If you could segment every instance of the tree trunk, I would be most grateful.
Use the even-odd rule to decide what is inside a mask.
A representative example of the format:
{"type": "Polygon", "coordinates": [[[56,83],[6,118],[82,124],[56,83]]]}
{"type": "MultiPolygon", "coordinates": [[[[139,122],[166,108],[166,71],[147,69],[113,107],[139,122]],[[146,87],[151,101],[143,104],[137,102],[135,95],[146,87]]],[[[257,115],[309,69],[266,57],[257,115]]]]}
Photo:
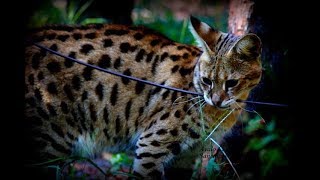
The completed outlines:
{"type": "Polygon", "coordinates": [[[251,16],[253,8],[254,2],[251,0],[231,0],[230,2],[229,9],[229,13],[228,26],[229,32],[240,36],[248,32],[249,19],[251,16]]]}

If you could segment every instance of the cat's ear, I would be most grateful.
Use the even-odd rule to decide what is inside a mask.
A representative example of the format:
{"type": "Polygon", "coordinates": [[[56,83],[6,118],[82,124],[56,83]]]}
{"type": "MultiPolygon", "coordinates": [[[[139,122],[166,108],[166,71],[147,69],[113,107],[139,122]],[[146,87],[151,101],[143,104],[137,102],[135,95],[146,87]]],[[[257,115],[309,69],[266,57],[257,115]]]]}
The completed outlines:
{"type": "Polygon", "coordinates": [[[215,48],[215,46],[219,38],[222,34],[221,32],[213,28],[207,24],[203,22],[192,16],[190,16],[189,27],[190,30],[192,34],[196,40],[199,46],[204,49],[205,48],[209,48],[212,52],[215,48]]]}
{"type": "Polygon", "coordinates": [[[236,43],[232,49],[233,53],[238,54],[241,59],[248,60],[252,60],[257,58],[261,53],[262,44],[260,39],[257,35],[253,34],[247,34],[240,38],[237,43],[236,43]]]}

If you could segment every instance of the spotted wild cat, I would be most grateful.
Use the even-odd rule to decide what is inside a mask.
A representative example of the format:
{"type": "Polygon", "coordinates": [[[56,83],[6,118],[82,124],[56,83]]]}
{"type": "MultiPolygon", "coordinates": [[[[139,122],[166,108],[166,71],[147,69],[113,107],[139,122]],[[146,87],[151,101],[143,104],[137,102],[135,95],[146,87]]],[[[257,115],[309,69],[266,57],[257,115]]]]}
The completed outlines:
{"type": "Polygon", "coordinates": [[[218,123],[222,115],[233,110],[232,114],[219,126],[213,136],[217,140],[234,125],[242,105],[235,102],[236,99],[247,99],[251,89],[259,83],[262,73],[260,60],[261,46],[260,38],[253,34],[249,34],[239,37],[219,31],[191,16],[190,21],[190,29],[197,41],[199,47],[177,43],[147,28],[121,25],[93,25],[73,27],[69,26],[57,26],[45,27],[37,30],[30,36],[32,41],[71,57],[111,70],[164,85],[201,93],[202,95],[184,103],[193,96],[182,93],[148,85],[104,73],[64,59],[32,45],[27,46],[25,50],[26,63],[25,70],[25,98],[26,102],[25,109],[26,123],[30,125],[32,141],[38,149],[33,153],[40,159],[49,159],[77,154],[82,151],[82,155],[90,157],[98,155],[104,150],[114,152],[131,150],[135,152],[134,173],[139,176],[148,177],[164,177],[164,167],[190,150],[203,142],[203,134],[207,135],[218,123]],[[199,107],[203,103],[204,120],[200,119],[199,107]],[[83,147],[88,147],[84,153],[83,147]]]}

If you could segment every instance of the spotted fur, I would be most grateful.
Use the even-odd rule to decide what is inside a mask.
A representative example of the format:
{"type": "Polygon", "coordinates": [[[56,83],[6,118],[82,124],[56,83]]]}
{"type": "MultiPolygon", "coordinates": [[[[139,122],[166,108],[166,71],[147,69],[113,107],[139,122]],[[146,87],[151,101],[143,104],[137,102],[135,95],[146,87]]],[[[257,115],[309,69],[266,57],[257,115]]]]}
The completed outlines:
{"type": "MultiPolygon", "coordinates": [[[[246,99],[251,89],[259,82],[261,74],[261,65],[259,60],[261,45],[259,38],[255,35],[251,34],[240,37],[220,32],[191,17],[190,28],[198,42],[199,47],[177,43],[172,41],[158,33],[142,27],[130,27],[119,25],[92,25],[76,27],[66,26],[54,26],[41,28],[32,33],[31,40],[73,58],[108,69],[139,78],[174,87],[203,93],[206,103],[203,110],[205,121],[201,121],[198,109],[199,104],[190,109],[197,99],[185,103],[173,104],[184,94],[152,86],[107,74],[72,62],[31,45],[26,47],[25,54],[26,58],[25,75],[26,92],[25,97],[26,101],[25,110],[26,120],[31,126],[32,140],[37,146],[36,156],[46,159],[80,153],[86,156],[98,155],[105,150],[114,152],[119,151],[131,150],[135,152],[134,169],[134,174],[145,177],[160,177],[164,175],[164,167],[182,154],[201,142],[201,135],[203,130],[207,133],[217,124],[219,119],[228,109],[237,107],[234,102],[227,104],[232,99],[246,99]],[[87,147],[86,151],[82,150],[87,147]]],[[[220,138],[235,122],[240,110],[238,109],[219,127],[215,137],[220,138]]]]}

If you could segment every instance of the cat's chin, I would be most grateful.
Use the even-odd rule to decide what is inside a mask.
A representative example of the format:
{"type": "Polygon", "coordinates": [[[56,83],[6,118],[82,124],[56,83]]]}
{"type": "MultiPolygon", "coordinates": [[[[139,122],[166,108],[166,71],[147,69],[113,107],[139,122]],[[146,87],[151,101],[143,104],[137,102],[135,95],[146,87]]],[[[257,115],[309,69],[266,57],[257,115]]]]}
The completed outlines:
{"type": "Polygon", "coordinates": [[[230,109],[230,106],[215,106],[217,109],[222,110],[230,109]]]}

